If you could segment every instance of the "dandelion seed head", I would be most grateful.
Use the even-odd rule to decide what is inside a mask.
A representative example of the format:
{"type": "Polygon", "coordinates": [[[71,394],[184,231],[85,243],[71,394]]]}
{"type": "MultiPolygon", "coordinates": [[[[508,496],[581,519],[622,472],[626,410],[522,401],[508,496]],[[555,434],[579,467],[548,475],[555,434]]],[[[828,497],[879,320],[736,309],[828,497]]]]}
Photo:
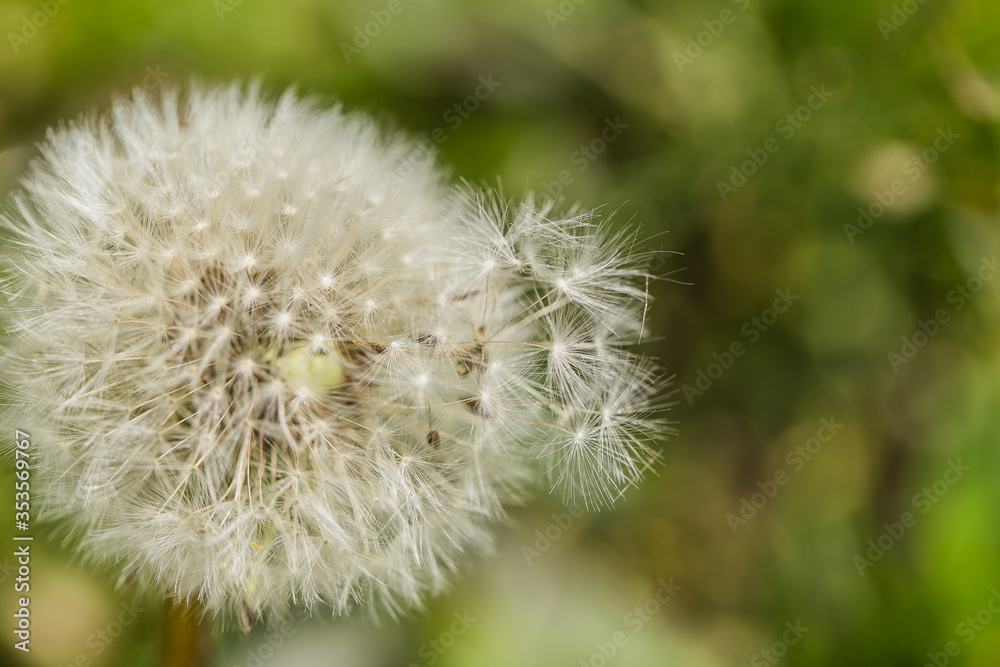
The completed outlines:
{"type": "Polygon", "coordinates": [[[106,117],[90,116],[52,131],[1,222],[16,237],[2,278],[10,343],[0,355],[19,416],[37,423],[38,493],[47,517],[66,519],[85,557],[131,574],[137,583],[164,595],[194,599],[230,620],[279,616],[293,606],[392,616],[441,591],[470,558],[491,549],[490,525],[503,516],[503,505],[523,501],[539,470],[570,499],[592,505],[612,503],[657,460],[652,441],[664,430],[654,414],[657,376],[654,365],[629,351],[645,303],[643,258],[588,212],[559,217],[550,202],[513,204],[446,184],[431,161],[412,162],[409,141],[380,133],[371,120],[288,93],[273,101],[255,87],[192,85],[184,91],[139,92],[115,102],[106,117]]]}

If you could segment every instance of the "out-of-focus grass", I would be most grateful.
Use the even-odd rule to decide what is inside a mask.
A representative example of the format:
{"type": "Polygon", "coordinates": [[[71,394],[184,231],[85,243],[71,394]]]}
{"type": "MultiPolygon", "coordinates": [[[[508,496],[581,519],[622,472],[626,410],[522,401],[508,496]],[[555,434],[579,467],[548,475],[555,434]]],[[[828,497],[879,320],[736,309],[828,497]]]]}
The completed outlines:
{"type": "MultiPolygon", "coordinates": [[[[647,248],[661,251],[646,349],[675,373],[677,436],[663,445],[666,464],[610,511],[582,516],[554,532],[557,498],[514,513],[515,524],[502,530],[497,559],[485,562],[424,614],[374,631],[339,622],[330,627],[303,626],[281,641],[274,664],[395,664],[596,665],[614,647],[607,665],[745,665],[780,641],[789,621],[810,628],[781,660],[795,665],[921,665],[953,640],[964,665],[994,665],[1000,658],[1000,621],[959,625],[982,609],[1000,583],[1000,486],[993,483],[1000,456],[1000,281],[986,281],[974,298],[954,295],[1000,247],[996,119],[1000,113],[1000,5],[988,1],[890,3],[746,0],[700,2],[401,0],[401,11],[349,59],[343,50],[387,3],[107,0],[42,3],[18,0],[0,7],[0,191],[11,189],[48,125],[107,104],[110,93],[159,78],[176,85],[194,75],[214,81],[259,76],[274,91],[290,84],[380,115],[390,125],[421,135],[446,128],[439,152],[456,176],[496,183],[515,199],[529,189],[564,196],[641,226],[647,248]],[[910,360],[890,361],[940,308],[950,318],[910,360]],[[781,471],[788,477],[735,534],[731,517],[781,471]],[[640,624],[630,615],[672,577],[684,588],[640,624]],[[501,85],[458,123],[448,111],[474,92],[482,75],[501,85]],[[844,426],[807,461],[794,453],[816,435],[825,418],[844,426]],[[59,8],[25,43],[10,41],[44,5],[59,8]],[[611,121],[623,129],[590,157],[582,152],[611,121]],[[768,322],[777,289],[798,296],[786,312],[768,322]],[[860,575],[857,561],[881,540],[890,547],[860,575]],[[933,486],[958,459],[970,469],[953,484],[933,486]],[[916,521],[899,538],[883,536],[908,511],[916,521]],[[527,558],[539,538],[548,529],[557,536],[551,547],[527,558]],[[737,341],[745,352],[728,363],[717,359],[737,341]],[[802,110],[818,87],[831,93],[821,104],[802,110]],[[867,230],[858,226],[859,207],[874,213],[867,230]],[[457,633],[455,613],[477,619],[457,633]],[[942,132],[955,138],[930,154],[942,132]]],[[[112,593],[100,575],[76,567],[56,541],[41,541],[34,561],[36,652],[22,657],[5,645],[1,660],[13,664],[151,664],[158,611],[153,604],[113,642],[87,642],[118,616],[129,595],[112,593]]],[[[268,651],[263,631],[248,640],[223,639],[225,664],[250,664],[268,651]]],[[[0,572],[4,618],[14,596],[12,575],[0,572]]],[[[0,494],[0,508],[13,506],[9,483],[0,494]]],[[[9,545],[10,521],[3,520],[0,540],[9,545]]]]}

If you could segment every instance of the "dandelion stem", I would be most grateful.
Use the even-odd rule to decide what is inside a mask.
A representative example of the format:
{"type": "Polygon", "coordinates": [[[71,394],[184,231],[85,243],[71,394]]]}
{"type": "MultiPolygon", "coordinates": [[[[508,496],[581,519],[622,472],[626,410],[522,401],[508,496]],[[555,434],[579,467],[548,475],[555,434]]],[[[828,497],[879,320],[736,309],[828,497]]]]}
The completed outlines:
{"type": "Polygon", "coordinates": [[[163,631],[161,653],[163,667],[212,667],[211,637],[208,624],[203,622],[201,606],[196,602],[175,601],[169,598],[165,604],[163,619],[163,631]]]}

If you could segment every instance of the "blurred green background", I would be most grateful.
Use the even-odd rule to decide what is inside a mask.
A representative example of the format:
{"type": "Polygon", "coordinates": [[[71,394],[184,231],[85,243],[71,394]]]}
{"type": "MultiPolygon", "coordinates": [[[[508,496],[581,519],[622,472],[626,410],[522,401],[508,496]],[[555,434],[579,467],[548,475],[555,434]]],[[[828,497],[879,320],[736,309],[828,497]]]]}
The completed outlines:
{"type": "MultiPolygon", "coordinates": [[[[666,463],[611,510],[572,516],[553,496],[516,510],[499,532],[498,551],[425,612],[376,629],[354,620],[299,624],[277,636],[260,627],[249,638],[220,637],[220,665],[636,666],[640,665],[1000,665],[1000,572],[1000,386],[1000,283],[991,264],[1000,247],[997,120],[1000,116],[1000,2],[760,0],[509,0],[366,0],[358,2],[231,0],[2,0],[0,12],[0,193],[11,190],[49,125],[108,104],[111,94],[138,85],[258,77],[275,93],[290,83],[378,115],[384,123],[433,140],[455,177],[497,185],[515,199],[532,190],[598,207],[622,224],[640,225],[646,249],[659,251],[645,349],[675,374],[672,418],[679,432],[662,446],[666,463]]],[[[36,543],[32,565],[33,651],[27,656],[11,649],[14,571],[12,509],[0,528],[0,665],[155,665],[158,604],[114,591],[101,575],[79,566],[53,536],[36,543]]],[[[1,508],[13,506],[11,461],[3,461],[1,508]]]]}

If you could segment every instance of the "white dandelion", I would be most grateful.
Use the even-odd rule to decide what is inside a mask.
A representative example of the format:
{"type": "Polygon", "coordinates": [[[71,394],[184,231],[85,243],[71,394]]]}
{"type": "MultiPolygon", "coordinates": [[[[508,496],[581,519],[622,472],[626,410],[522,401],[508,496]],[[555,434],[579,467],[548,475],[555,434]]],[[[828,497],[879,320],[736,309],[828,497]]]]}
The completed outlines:
{"type": "Polygon", "coordinates": [[[4,282],[9,340],[2,357],[14,413],[38,426],[33,440],[40,467],[36,488],[46,515],[69,524],[81,554],[166,597],[197,601],[210,612],[248,622],[296,608],[366,609],[376,617],[412,608],[447,586],[455,571],[491,547],[490,525],[502,516],[504,504],[521,501],[539,470],[577,502],[599,505],[613,502],[655,462],[657,370],[628,349],[641,334],[649,278],[629,236],[611,234],[590,212],[556,216],[551,203],[510,206],[492,197],[446,186],[430,159],[412,161],[413,144],[379,132],[371,121],[288,93],[271,102],[256,88],[194,86],[184,92],[136,93],[104,114],[52,129],[2,223],[13,235],[4,282]]]}

